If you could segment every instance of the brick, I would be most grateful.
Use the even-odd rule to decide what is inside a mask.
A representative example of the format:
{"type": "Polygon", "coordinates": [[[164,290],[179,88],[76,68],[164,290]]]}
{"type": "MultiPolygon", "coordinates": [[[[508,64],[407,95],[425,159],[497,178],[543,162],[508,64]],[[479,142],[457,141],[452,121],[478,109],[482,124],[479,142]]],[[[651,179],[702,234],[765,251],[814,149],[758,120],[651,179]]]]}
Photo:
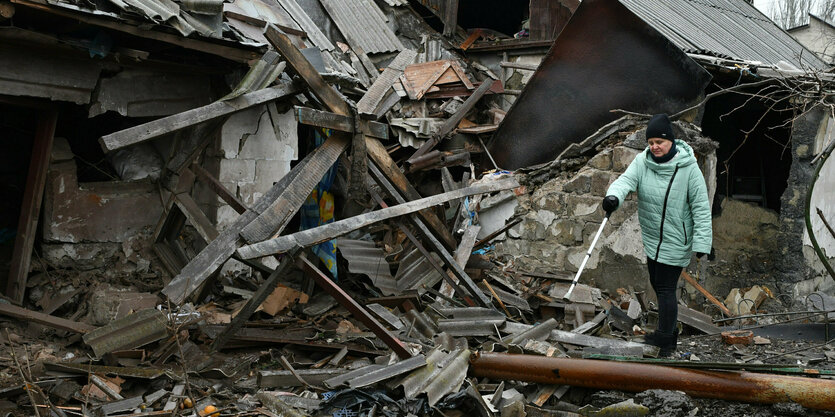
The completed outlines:
{"type": "Polygon", "coordinates": [[[614,148],[612,156],[612,170],[616,172],[622,172],[626,170],[626,169],[638,153],[642,152],[635,149],[628,148],[623,146],[618,146],[614,148]]]}
{"type": "Polygon", "coordinates": [[[722,340],[727,344],[732,345],[738,344],[743,345],[748,345],[752,344],[754,337],[753,332],[749,330],[734,330],[732,331],[727,331],[721,333],[722,340]]]}

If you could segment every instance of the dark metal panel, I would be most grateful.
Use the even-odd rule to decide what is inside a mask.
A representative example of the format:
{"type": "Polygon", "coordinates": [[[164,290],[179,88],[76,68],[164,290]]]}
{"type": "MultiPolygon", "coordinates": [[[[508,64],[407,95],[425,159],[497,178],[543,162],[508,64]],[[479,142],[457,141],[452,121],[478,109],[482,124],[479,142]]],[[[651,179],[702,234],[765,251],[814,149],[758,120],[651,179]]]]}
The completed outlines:
{"type": "Polygon", "coordinates": [[[598,129],[621,115],[609,111],[620,108],[643,113],[675,112],[700,99],[711,77],[707,72],[661,34],[636,16],[616,0],[587,0],[582,2],[509,112],[495,134],[489,148],[500,168],[513,169],[550,161],[572,143],[580,142],[598,129]]]}

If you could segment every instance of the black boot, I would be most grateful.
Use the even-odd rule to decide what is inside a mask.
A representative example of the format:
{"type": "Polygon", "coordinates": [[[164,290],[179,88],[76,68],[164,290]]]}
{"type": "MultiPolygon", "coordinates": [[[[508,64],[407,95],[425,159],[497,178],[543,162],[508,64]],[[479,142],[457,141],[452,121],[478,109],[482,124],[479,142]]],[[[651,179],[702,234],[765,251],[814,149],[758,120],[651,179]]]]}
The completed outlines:
{"type": "Polygon", "coordinates": [[[660,347],[659,335],[656,331],[651,333],[647,333],[644,337],[644,343],[650,345],[660,347]]]}
{"type": "Polygon", "coordinates": [[[657,346],[660,348],[659,354],[659,358],[667,358],[673,356],[677,348],[677,331],[671,334],[656,333],[656,337],[659,342],[657,346]]]}

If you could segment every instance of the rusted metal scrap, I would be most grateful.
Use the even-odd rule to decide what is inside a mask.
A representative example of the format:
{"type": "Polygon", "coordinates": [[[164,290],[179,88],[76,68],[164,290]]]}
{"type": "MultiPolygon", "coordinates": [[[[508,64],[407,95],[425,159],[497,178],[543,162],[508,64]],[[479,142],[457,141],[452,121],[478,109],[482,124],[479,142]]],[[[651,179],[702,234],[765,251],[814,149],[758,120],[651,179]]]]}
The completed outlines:
{"type": "Polygon", "coordinates": [[[711,398],[736,401],[764,403],[794,402],[808,408],[823,410],[835,410],[835,380],[755,373],[683,369],[649,364],[624,363],[581,359],[550,358],[541,356],[481,352],[471,358],[471,374],[478,377],[486,377],[499,380],[513,380],[529,382],[578,386],[601,389],[611,389],[637,392],[652,389],[680,390],[694,397],[711,398]]]}

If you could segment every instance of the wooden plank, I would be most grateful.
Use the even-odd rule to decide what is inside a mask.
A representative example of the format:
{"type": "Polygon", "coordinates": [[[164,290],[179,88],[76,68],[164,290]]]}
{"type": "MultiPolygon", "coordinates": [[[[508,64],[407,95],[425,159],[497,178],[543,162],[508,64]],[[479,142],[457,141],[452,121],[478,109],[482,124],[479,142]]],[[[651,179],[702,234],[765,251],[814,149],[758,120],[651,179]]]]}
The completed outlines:
{"type": "Polygon", "coordinates": [[[287,61],[289,67],[299,75],[307,84],[315,96],[320,100],[333,112],[345,116],[351,116],[351,110],[340,94],[329,85],[325,81],[318,72],[303,55],[296,46],[294,46],[288,37],[272,24],[269,24],[265,32],[265,37],[287,61]]]}
{"type": "MultiPolygon", "coordinates": [[[[207,146],[218,138],[223,124],[229,119],[230,115],[224,115],[189,128],[181,130],[176,133],[176,139],[175,150],[166,164],[167,169],[171,172],[179,174],[196,160],[207,146]]],[[[192,181],[189,186],[193,185],[192,181]]]]}
{"type": "Polygon", "coordinates": [[[368,73],[370,74],[372,83],[379,77],[380,73],[378,69],[365,52],[360,46],[352,46],[352,49],[359,59],[361,63],[365,68],[368,73]]]}
{"type": "Polygon", "coordinates": [[[472,186],[400,204],[390,207],[326,224],[292,234],[242,247],[236,251],[241,258],[248,259],[287,252],[293,247],[308,247],[346,234],[352,231],[389,219],[406,215],[430,207],[442,204],[448,201],[472,195],[517,188],[520,184],[513,178],[507,178],[472,186]]]}
{"type": "Polygon", "coordinates": [[[457,23],[458,10],[459,0],[447,0],[447,3],[445,9],[443,21],[444,23],[443,35],[446,37],[452,37],[456,32],[458,26],[457,23]]]}
{"type": "Polygon", "coordinates": [[[718,326],[714,325],[710,316],[689,308],[685,306],[679,305],[677,319],[681,322],[689,326],[699,330],[707,334],[713,335],[718,334],[722,331],[718,326]]]}
{"type": "Polygon", "coordinates": [[[99,141],[105,153],[113,150],[145,141],[217,118],[235,113],[254,106],[296,94],[302,91],[302,84],[290,82],[249,93],[227,101],[219,101],[197,108],[162,118],[130,128],[115,132],[101,137],[99,141]]]}
{"type": "Polygon", "coordinates": [[[293,264],[293,260],[296,250],[294,250],[282,259],[279,265],[275,270],[259,287],[253,296],[249,299],[245,305],[231,321],[215,339],[212,345],[212,350],[216,352],[223,348],[228,341],[242,326],[252,315],[255,311],[275,289],[280,281],[286,274],[288,268],[293,264]]]}
{"type": "MultiPolygon", "coordinates": [[[[353,117],[344,116],[334,113],[312,109],[305,107],[296,107],[296,119],[302,124],[343,131],[349,133],[353,133],[355,129],[353,117]]],[[[363,129],[365,134],[380,139],[385,140],[389,140],[389,128],[387,124],[374,121],[366,121],[366,129],[363,129]]]]}
{"type": "Polygon", "coordinates": [[[81,13],[50,5],[37,3],[29,0],[12,0],[10,2],[49,13],[65,17],[95,26],[102,27],[147,39],[151,39],[178,46],[187,49],[203,52],[241,63],[247,63],[258,58],[260,54],[253,50],[243,47],[233,47],[191,38],[184,37],[178,33],[168,33],[147,29],[147,22],[135,22],[123,19],[115,20],[110,17],[103,17],[92,15],[88,13],[81,13]]]}
{"type": "Polygon", "coordinates": [[[330,167],[336,162],[342,152],[347,149],[351,137],[344,134],[334,134],[327,141],[317,148],[319,152],[317,157],[300,170],[296,179],[283,190],[281,197],[277,199],[254,219],[241,229],[239,235],[248,243],[259,242],[270,238],[276,234],[280,234],[286,225],[299,209],[330,167]]]}
{"type": "Polygon", "coordinates": [[[0,303],[0,314],[16,318],[18,319],[43,325],[57,329],[82,334],[92,331],[96,328],[91,325],[61,318],[30,310],[20,307],[5,303],[0,303]]]}
{"type": "MultiPolygon", "coordinates": [[[[465,268],[470,256],[478,234],[481,228],[481,225],[470,224],[466,228],[459,244],[459,245],[454,254],[454,258],[456,262],[461,268],[465,268]]],[[[454,288],[446,282],[443,282],[439,290],[440,293],[448,297],[452,297],[454,288]]],[[[450,273],[450,275],[453,279],[456,283],[459,280],[450,273]]]]}
{"type": "Polygon", "coordinates": [[[334,113],[317,110],[305,107],[296,107],[295,115],[298,122],[302,124],[337,130],[354,133],[354,126],[353,117],[341,115],[334,113]]]}
{"type": "Polygon", "coordinates": [[[712,303],[720,309],[726,316],[731,317],[734,315],[725,305],[709,292],[698,283],[686,270],[682,270],[681,276],[691,285],[695,288],[701,293],[712,303]]]}
{"type": "MultiPolygon", "coordinates": [[[[280,180],[248,210],[240,216],[192,259],[188,263],[166,286],[162,291],[172,303],[180,304],[199,287],[230,257],[241,243],[238,237],[240,230],[254,219],[264,210],[283,195],[284,190],[296,179],[303,168],[312,160],[318,157],[320,147],[313,151],[280,180]]],[[[328,144],[327,140],[322,146],[328,144]]],[[[347,147],[347,143],[341,145],[347,147]]]]}
{"type": "MultiPolygon", "coordinates": [[[[469,292],[475,302],[480,306],[492,308],[492,303],[457,263],[453,257],[444,246],[433,234],[427,225],[420,218],[412,217],[415,219],[414,224],[426,243],[441,257],[441,259],[453,273],[455,277],[459,279],[459,283],[469,292]]],[[[384,189],[386,193],[400,204],[407,202],[394,185],[389,179],[382,170],[378,168],[375,164],[371,164],[368,169],[376,182],[384,189]]],[[[461,294],[462,298],[467,299],[466,295],[461,294]]],[[[449,277],[445,274],[442,274],[443,277],[449,277]]],[[[451,285],[456,283],[451,282],[451,285]]]]}
{"type": "MultiPolygon", "coordinates": [[[[423,256],[427,261],[438,273],[444,280],[446,285],[449,285],[455,292],[459,294],[470,307],[478,305],[469,296],[467,291],[462,289],[446,272],[440,264],[430,253],[424,246],[422,242],[417,238],[403,222],[397,221],[398,227],[407,238],[423,256]]],[[[389,207],[380,196],[376,193],[373,180],[369,178],[369,186],[368,190],[374,200],[383,208],[389,207]]],[[[425,223],[415,214],[410,214],[409,217],[412,222],[419,225],[424,229],[426,229],[425,223]]]]}
{"type": "Polygon", "coordinates": [[[408,65],[415,61],[417,54],[415,51],[405,49],[399,53],[372,85],[357,104],[357,111],[362,117],[367,118],[374,115],[375,110],[380,102],[384,99],[388,91],[391,87],[398,79],[408,65]]]}
{"type": "Polygon", "coordinates": [[[387,329],[363,307],[359,304],[327,276],[323,273],[303,255],[297,259],[297,265],[300,267],[314,279],[318,285],[330,295],[344,308],[350,312],[357,320],[361,322],[368,328],[396,354],[401,359],[407,359],[412,357],[412,355],[406,346],[391,332],[387,329]]]}
{"type": "Polygon", "coordinates": [[[240,201],[237,197],[224,186],[212,175],[198,164],[195,163],[191,165],[191,171],[195,173],[200,180],[210,188],[233,209],[240,214],[244,213],[247,209],[244,203],[240,201]]]}
{"type": "Polygon", "coordinates": [[[218,234],[217,230],[211,222],[199,208],[197,204],[190,195],[183,193],[175,196],[175,203],[186,217],[191,224],[206,242],[210,242],[217,238],[218,234]]]}
{"type": "MultiPolygon", "coordinates": [[[[399,191],[407,200],[415,200],[421,198],[420,194],[414,188],[396,164],[391,158],[386,150],[380,142],[374,138],[366,137],[366,145],[368,154],[371,159],[385,176],[399,191]]],[[[448,230],[443,222],[431,210],[424,210],[419,212],[419,214],[432,230],[441,240],[447,249],[452,250],[457,247],[457,243],[448,230]]]]}
{"type": "Polygon", "coordinates": [[[417,158],[432,150],[436,145],[454,130],[464,117],[487,92],[492,86],[492,82],[483,82],[465,101],[453,115],[443,123],[436,134],[430,139],[425,141],[423,145],[409,158],[407,162],[412,163],[417,158]]]}
{"type": "Polygon", "coordinates": [[[26,186],[21,204],[21,208],[6,291],[7,296],[19,304],[23,301],[33,248],[37,232],[37,227],[54,137],[55,128],[57,123],[57,110],[48,110],[40,114],[33,140],[33,145],[28,172],[26,186]]]}
{"type": "Polygon", "coordinates": [[[482,134],[494,132],[498,129],[498,125],[479,125],[465,128],[461,128],[457,129],[457,133],[476,134],[482,134]]]}

